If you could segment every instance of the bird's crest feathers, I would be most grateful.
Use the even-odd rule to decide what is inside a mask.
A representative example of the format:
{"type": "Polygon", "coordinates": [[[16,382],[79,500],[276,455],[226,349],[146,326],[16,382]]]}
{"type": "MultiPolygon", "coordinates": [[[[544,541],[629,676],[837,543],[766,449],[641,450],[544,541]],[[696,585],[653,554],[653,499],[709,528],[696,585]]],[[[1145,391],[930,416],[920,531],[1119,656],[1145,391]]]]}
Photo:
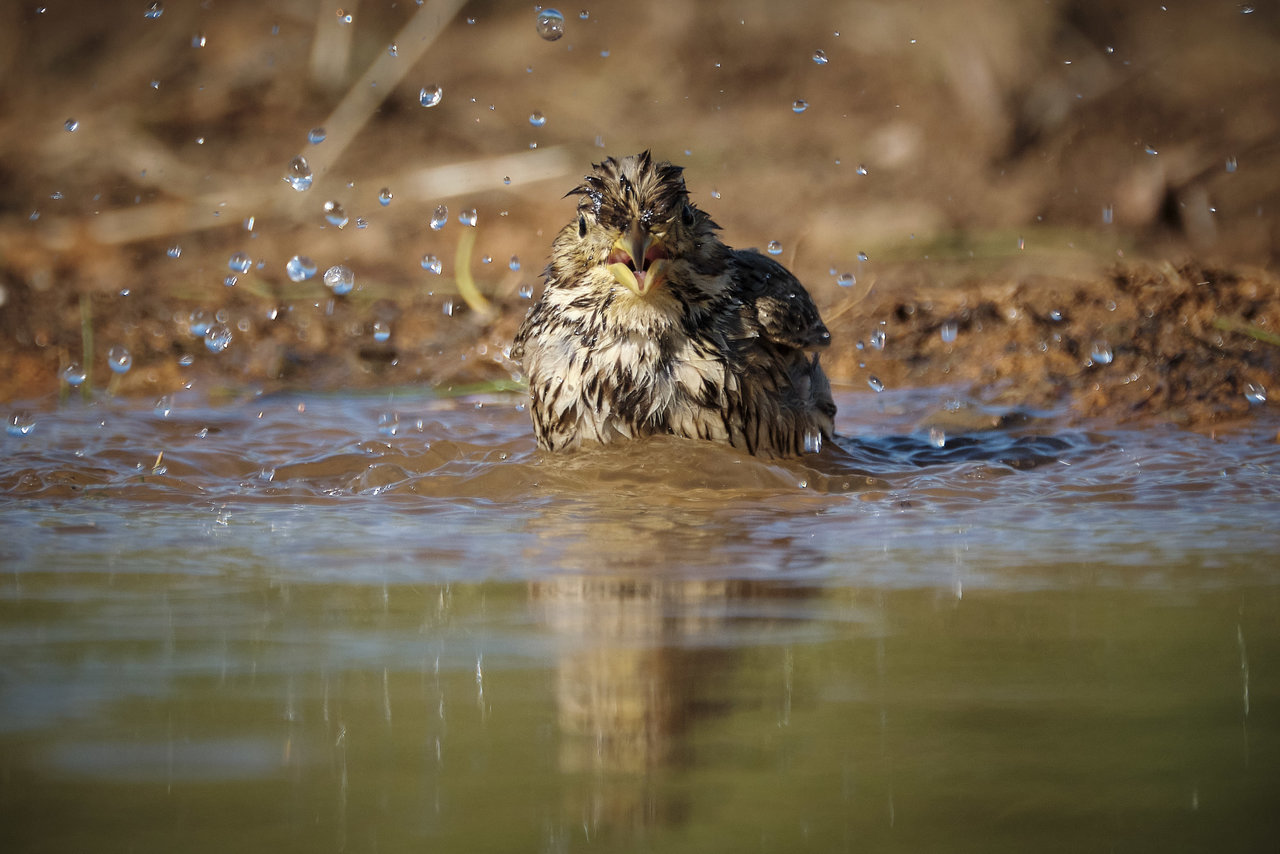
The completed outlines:
{"type": "Polygon", "coordinates": [[[639,154],[620,158],[611,157],[593,166],[593,172],[585,177],[583,183],[571,190],[565,196],[580,195],[579,212],[590,212],[597,221],[617,228],[635,220],[645,225],[662,223],[681,213],[689,201],[683,177],[683,168],[664,161],[655,161],[647,150],[639,154]]]}

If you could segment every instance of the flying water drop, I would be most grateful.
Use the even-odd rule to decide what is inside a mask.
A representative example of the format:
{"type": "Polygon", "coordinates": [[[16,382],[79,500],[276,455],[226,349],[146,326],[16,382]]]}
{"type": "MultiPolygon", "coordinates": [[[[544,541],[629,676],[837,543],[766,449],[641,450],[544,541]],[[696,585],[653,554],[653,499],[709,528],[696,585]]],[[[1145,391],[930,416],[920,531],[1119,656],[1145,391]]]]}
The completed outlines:
{"type": "Polygon", "coordinates": [[[180,245],[174,244],[167,249],[167,253],[168,257],[175,259],[179,258],[182,253],[182,249],[180,245]]]}
{"type": "Polygon", "coordinates": [[[317,265],[307,256],[293,255],[285,265],[287,277],[294,282],[299,282],[307,280],[313,277],[317,271],[317,265]]]}
{"type": "Polygon", "coordinates": [[[778,255],[782,253],[783,249],[782,244],[776,240],[772,240],[767,244],[766,251],[771,255],[778,255]]]}
{"type": "Polygon", "coordinates": [[[244,274],[248,272],[252,264],[252,259],[246,253],[238,252],[229,257],[228,263],[228,268],[233,273],[240,274],[244,274]]]}
{"type": "Polygon", "coordinates": [[[293,158],[283,179],[297,191],[301,192],[311,188],[313,181],[313,173],[309,164],[305,157],[298,155],[293,158]]]}
{"type": "Polygon", "coordinates": [[[334,265],[327,270],[324,275],[324,284],[336,295],[341,296],[350,293],[354,287],[354,274],[351,269],[343,265],[334,265]]]}
{"type": "Polygon", "coordinates": [[[852,287],[856,282],[856,278],[852,272],[846,272],[838,275],[836,279],[837,285],[844,288],[852,287]]]}
{"type": "Polygon", "coordinates": [[[153,20],[160,18],[163,13],[164,9],[163,3],[158,0],[148,5],[144,11],[144,18],[153,20]]]}
{"type": "Polygon", "coordinates": [[[953,343],[956,339],[958,331],[957,324],[953,321],[945,321],[940,328],[940,334],[941,340],[945,343],[953,343]]]}
{"type": "Polygon", "coordinates": [[[815,64],[822,66],[828,64],[828,57],[824,50],[818,49],[813,54],[812,59],[815,64]]]}
{"type": "Polygon", "coordinates": [[[521,299],[531,299],[533,292],[533,288],[531,284],[526,283],[522,283],[519,288],[518,293],[521,299]]]}
{"type": "Polygon", "coordinates": [[[464,210],[459,213],[458,220],[460,224],[471,227],[475,227],[478,219],[477,210],[473,209],[464,210]]]}
{"type": "Polygon", "coordinates": [[[945,446],[946,440],[945,430],[937,426],[932,426],[929,431],[929,442],[932,447],[941,449],[945,446]]]}
{"type": "Polygon", "coordinates": [[[1245,398],[1252,404],[1264,404],[1267,400],[1267,391],[1265,387],[1260,384],[1252,382],[1247,382],[1245,390],[1245,398]]]}
{"type": "Polygon", "coordinates": [[[62,380],[72,387],[79,387],[85,382],[87,375],[83,367],[79,363],[73,362],[64,367],[61,373],[62,380]]]}
{"type": "Polygon", "coordinates": [[[433,254],[427,254],[422,257],[420,264],[423,269],[431,273],[438,275],[442,273],[443,265],[439,258],[433,254]]]}
{"type": "Polygon", "coordinates": [[[384,207],[389,206],[393,198],[393,193],[389,188],[385,187],[380,191],[378,198],[379,204],[384,207]]]}
{"type": "Polygon", "coordinates": [[[1104,340],[1097,340],[1092,343],[1090,358],[1095,365],[1108,365],[1112,363],[1114,357],[1113,352],[1109,344],[1104,340]]]}
{"type": "Polygon", "coordinates": [[[74,132],[78,130],[79,124],[78,120],[69,117],[64,124],[64,127],[67,132],[74,132]]]}
{"type": "Polygon", "coordinates": [[[128,349],[120,345],[116,345],[111,348],[108,353],[108,364],[112,371],[118,374],[123,374],[128,372],[132,365],[132,355],[128,349]]]}
{"type": "Polygon", "coordinates": [[[556,41],[564,35],[564,18],[561,12],[555,9],[548,8],[540,11],[537,16],[535,23],[536,31],[541,38],[547,41],[556,41]]]}
{"type": "Polygon", "coordinates": [[[521,264],[520,260],[517,255],[513,254],[510,259],[509,266],[510,271],[519,271],[521,268],[521,264]]]}
{"type": "Polygon", "coordinates": [[[326,130],[322,127],[313,127],[308,133],[308,142],[313,145],[323,142],[326,138],[326,130]]]}
{"type": "Polygon", "coordinates": [[[324,203],[324,208],[325,218],[330,224],[335,226],[340,229],[345,227],[349,221],[349,217],[342,206],[341,203],[335,200],[331,200],[324,203]]]}
{"type": "Polygon", "coordinates": [[[441,102],[443,94],[443,90],[441,86],[437,84],[433,84],[420,89],[419,100],[421,106],[428,108],[436,106],[441,102]]]}
{"type": "Polygon", "coordinates": [[[220,353],[224,351],[230,346],[233,336],[230,327],[225,323],[218,322],[210,325],[204,335],[205,346],[211,353],[220,353]]]}
{"type": "Polygon", "coordinates": [[[868,384],[871,389],[878,393],[883,391],[885,387],[883,382],[877,377],[873,375],[868,377],[868,384]]]}
{"type": "Polygon", "coordinates": [[[869,343],[871,347],[877,350],[882,350],[885,348],[887,336],[883,329],[875,329],[869,337],[869,343]]]}
{"type": "Polygon", "coordinates": [[[438,231],[443,229],[448,221],[448,209],[446,205],[440,204],[435,209],[430,221],[430,226],[432,230],[438,231]]]}
{"type": "Polygon", "coordinates": [[[799,114],[805,112],[809,106],[807,101],[803,99],[796,99],[792,105],[793,112],[799,114]]]}
{"type": "Polygon", "coordinates": [[[386,342],[391,337],[391,330],[390,325],[383,321],[375,321],[372,328],[373,336],[374,340],[380,343],[386,342]]]}
{"type": "Polygon", "coordinates": [[[34,419],[29,413],[23,412],[14,412],[9,418],[6,424],[6,431],[10,436],[19,437],[28,435],[34,430],[36,423],[34,419]]]}
{"type": "Polygon", "coordinates": [[[536,111],[529,116],[529,123],[534,127],[543,127],[546,123],[546,116],[540,112],[536,111]]]}

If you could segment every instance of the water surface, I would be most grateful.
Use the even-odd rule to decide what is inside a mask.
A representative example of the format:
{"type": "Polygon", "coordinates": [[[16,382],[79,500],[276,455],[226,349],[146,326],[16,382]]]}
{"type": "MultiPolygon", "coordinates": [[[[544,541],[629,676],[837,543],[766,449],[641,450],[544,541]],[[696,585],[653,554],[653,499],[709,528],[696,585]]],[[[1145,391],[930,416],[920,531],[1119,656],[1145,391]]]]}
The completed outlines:
{"type": "Polygon", "coordinates": [[[0,473],[0,823],[14,850],[649,850],[653,851],[1255,849],[1275,841],[1280,790],[1280,533],[1277,529],[1276,424],[1261,421],[1218,438],[1166,428],[1080,428],[1050,413],[992,413],[945,390],[840,395],[842,446],[805,462],[765,462],[702,444],[666,440],[557,458],[537,453],[519,397],[440,399],[423,394],[251,397],[218,405],[181,400],[160,409],[117,401],[33,408],[31,432],[4,437],[0,473]]]}

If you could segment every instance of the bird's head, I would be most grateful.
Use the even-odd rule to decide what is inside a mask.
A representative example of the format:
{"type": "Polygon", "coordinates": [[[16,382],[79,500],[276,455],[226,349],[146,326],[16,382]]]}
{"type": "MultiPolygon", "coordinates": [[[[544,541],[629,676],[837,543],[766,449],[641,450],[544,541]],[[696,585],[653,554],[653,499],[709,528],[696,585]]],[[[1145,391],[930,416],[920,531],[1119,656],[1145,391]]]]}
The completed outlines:
{"type": "Polygon", "coordinates": [[[639,155],[608,159],[596,165],[583,183],[566,194],[580,196],[576,226],[579,255],[590,265],[604,266],[616,281],[640,297],[645,297],[670,278],[676,262],[693,257],[704,241],[712,239],[716,223],[690,203],[680,167],[667,162],[654,161],[647,150],[639,155]]]}

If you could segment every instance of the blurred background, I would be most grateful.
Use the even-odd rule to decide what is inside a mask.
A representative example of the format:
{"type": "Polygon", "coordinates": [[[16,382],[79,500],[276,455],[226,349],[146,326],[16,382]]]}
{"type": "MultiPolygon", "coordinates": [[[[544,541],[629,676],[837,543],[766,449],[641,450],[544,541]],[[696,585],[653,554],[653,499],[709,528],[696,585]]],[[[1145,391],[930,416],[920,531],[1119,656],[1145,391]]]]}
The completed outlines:
{"type": "Polygon", "coordinates": [[[557,10],[516,2],[145,0],[32,0],[0,10],[0,397],[27,398],[57,389],[77,368],[104,385],[112,347],[124,348],[134,369],[114,374],[117,390],[168,393],[204,371],[239,382],[301,382],[309,385],[496,382],[513,374],[502,352],[539,282],[551,238],[572,213],[562,196],[596,160],[646,149],[684,166],[692,197],[720,223],[731,246],[774,246],[828,314],[876,289],[1006,275],[1010,270],[1083,277],[1135,256],[1272,268],[1280,258],[1280,24],[1275,3],[891,2],[586,3],[557,10]]]}

